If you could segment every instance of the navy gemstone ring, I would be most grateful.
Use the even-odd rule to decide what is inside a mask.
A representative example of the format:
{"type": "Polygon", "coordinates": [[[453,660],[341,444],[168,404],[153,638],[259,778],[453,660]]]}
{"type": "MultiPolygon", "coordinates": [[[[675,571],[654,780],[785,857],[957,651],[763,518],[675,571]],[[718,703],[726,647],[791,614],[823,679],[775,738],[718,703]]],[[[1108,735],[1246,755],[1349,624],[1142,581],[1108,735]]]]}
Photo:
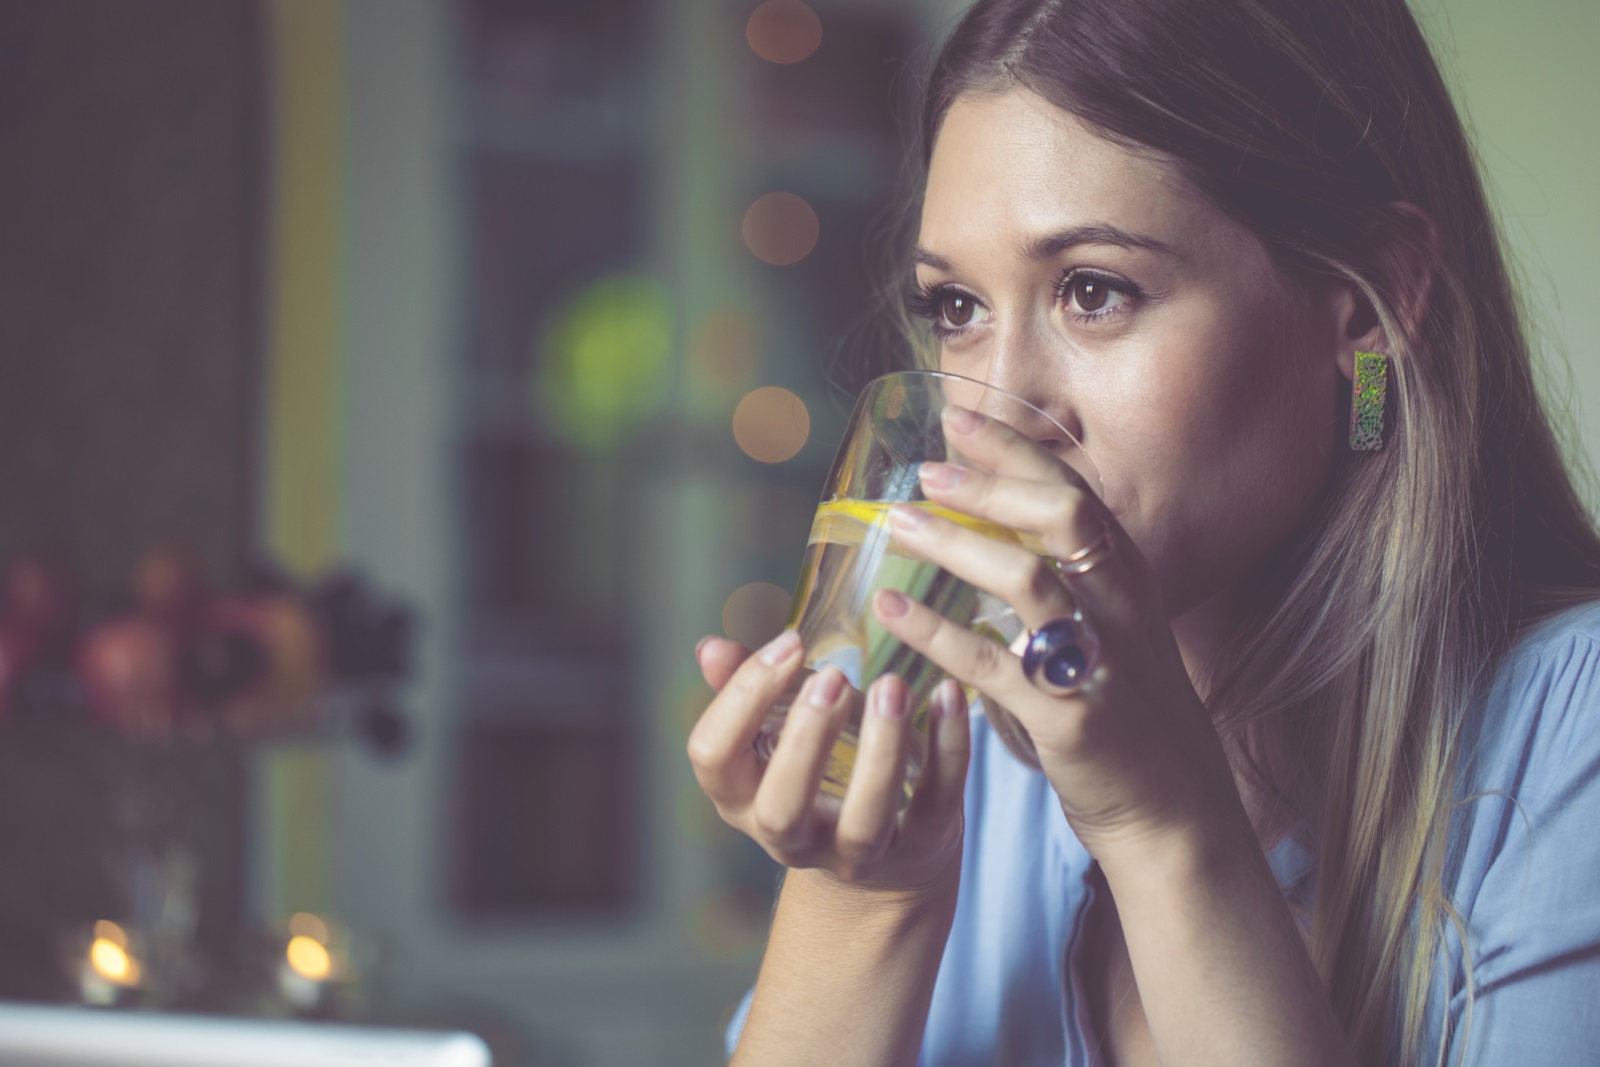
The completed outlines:
{"type": "Polygon", "coordinates": [[[1087,681],[1098,664],[1100,647],[1099,641],[1093,630],[1080,614],[1055,619],[1030,632],[1022,657],[1022,666],[1025,674],[1036,687],[1053,696],[1067,695],[1078,691],[1087,681]]]}

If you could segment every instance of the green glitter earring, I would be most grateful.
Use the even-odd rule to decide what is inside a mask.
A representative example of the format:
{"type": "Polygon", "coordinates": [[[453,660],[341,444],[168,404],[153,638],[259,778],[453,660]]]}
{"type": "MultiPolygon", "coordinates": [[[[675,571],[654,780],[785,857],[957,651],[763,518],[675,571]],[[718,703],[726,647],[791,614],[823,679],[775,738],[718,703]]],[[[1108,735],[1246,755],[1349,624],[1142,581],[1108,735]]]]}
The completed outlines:
{"type": "Polygon", "coordinates": [[[1355,355],[1355,374],[1352,391],[1349,446],[1352,451],[1368,451],[1381,450],[1383,446],[1384,413],[1387,387],[1388,361],[1383,354],[1357,351],[1355,355]]]}

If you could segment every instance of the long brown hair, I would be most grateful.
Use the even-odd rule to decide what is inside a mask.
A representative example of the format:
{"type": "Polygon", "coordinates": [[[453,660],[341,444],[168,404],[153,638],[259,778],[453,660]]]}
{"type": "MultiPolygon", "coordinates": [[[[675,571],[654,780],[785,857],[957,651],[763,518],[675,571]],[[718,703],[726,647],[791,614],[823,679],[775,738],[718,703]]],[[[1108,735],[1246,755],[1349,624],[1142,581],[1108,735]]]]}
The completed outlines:
{"type": "MultiPolygon", "coordinates": [[[[1302,540],[1261,576],[1261,612],[1241,626],[1200,682],[1214,719],[1245,773],[1289,818],[1313,828],[1320,862],[1309,946],[1361,1062],[1413,1061],[1421,1042],[1428,989],[1444,926],[1456,917],[1442,890],[1443,843],[1455,798],[1458,745],[1496,660],[1522,628],[1568,603],[1600,593],[1600,538],[1576,493],[1536,391],[1520,311],[1469,142],[1421,32],[1403,0],[1140,0],[1111,4],[1071,0],[982,0],[960,22],[931,69],[920,123],[923,172],[944,116],[961,95],[1024,88],[1085,120],[1115,142],[1163,152],[1214,205],[1256,235],[1288,278],[1304,285],[1354,284],[1391,340],[1391,394],[1385,450],[1345,458],[1323,507],[1302,540]],[[1432,266],[1432,293],[1422,317],[1403,315],[1400,260],[1432,266]],[[1435,223],[1435,234],[1395,203],[1415,205],[1435,223]]],[[[1020,758],[1033,753],[1006,730],[1020,758]]]]}

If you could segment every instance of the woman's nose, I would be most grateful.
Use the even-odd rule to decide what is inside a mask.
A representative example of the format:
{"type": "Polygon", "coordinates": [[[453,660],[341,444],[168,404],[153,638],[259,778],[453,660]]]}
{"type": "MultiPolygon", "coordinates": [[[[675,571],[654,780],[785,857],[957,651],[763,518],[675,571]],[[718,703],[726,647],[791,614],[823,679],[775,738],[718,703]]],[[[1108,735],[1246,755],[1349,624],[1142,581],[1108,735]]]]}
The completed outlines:
{"type": "Polygon", "coordinates": [[[989,389],[984,389],[978,410],[988,417],[1004,423],[1031,439],[1052,450],[1066,442],[1062,427],[1040,410],[1038,402],[1022,394],[1013,392],[997,382],[991,380],[989,389]]]}
{"type": "Polygon", "coordinates": [[[997,335],[982,375],[985,383],[991,387],[980,400],[982,413],[1003,422],[1048,448],[1055,450],[1075,442],[1075,428],[1061,424],[1071,408],[1064,393],[1066,383],[1054,371],[1053,362],[1037,339],[1026,330],[1016,329],[997,335]]]}
{"type": "Polygon", "coordinates": [[[974,369],[988,388],[980,390],[969,405],[987,416],[1005,423],[1044,447],[1083,476],[1093,491],[1100,493],[1100,474],[1084,449],[1082,424],[1063,369],[1040,339],[1029,336],[1028,330],[1018,330],[997,336],[984,366],[974,369]]]}

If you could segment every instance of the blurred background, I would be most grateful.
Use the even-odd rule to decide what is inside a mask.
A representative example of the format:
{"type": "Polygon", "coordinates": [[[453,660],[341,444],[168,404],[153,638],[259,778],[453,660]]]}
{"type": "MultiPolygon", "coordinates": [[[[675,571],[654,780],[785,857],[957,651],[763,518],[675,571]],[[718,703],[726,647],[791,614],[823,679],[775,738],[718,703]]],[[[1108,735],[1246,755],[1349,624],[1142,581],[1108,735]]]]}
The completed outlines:
{"type": "MultiPolygon", "coordinates": [[[[856,383],[882,349],[872,330],[876,255],[894,203],[920,64],[962,4],[939,0],[0,0],[0,956],[0,998],[472,1027],[510,1064],[720,1063],[720,1022],[754,977],[777,869],[714,816],[682,752],[707,697],[690,652],[705,632],[760,641],[780,628],[812,507],[856,383]]],[[[1524,278],[1550,398],[1578,460],[1600,455],[1600,278],[1596,95],[1600,8],[1581,0],[1421,0],[1417,6],[1468,114],[1524,278]]]]}

